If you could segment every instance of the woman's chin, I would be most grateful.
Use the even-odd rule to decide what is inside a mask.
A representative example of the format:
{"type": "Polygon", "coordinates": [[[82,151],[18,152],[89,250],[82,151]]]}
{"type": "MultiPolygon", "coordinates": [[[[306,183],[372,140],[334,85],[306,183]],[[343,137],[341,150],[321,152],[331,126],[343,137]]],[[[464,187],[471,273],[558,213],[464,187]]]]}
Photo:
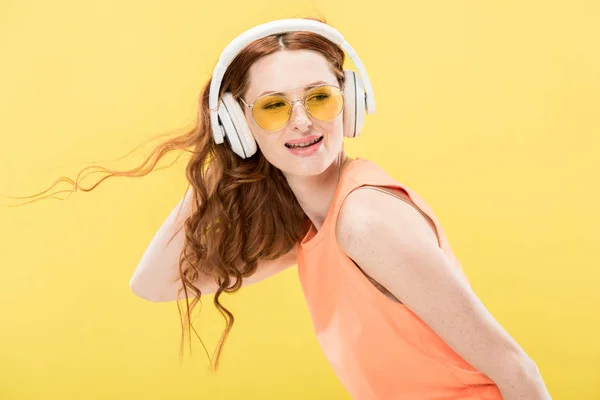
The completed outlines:
{"type": "Polygon", "coordinates": [[[286,172],[298,176],[314,176],[319,175],[325,172],[332,164],[332,162],[335,162],[335,157],[331,160],[323,155],[319,156],[315,155],[315,157],[304,158],[300,160],[294,160],[285,164],[287,164],[286,172]]]}

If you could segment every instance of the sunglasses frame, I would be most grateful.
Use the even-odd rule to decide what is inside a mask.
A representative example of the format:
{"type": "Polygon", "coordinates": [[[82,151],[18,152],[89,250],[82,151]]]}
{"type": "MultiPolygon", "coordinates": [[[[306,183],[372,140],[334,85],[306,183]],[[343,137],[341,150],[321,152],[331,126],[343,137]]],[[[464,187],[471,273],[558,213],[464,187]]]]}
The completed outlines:
{"type": "Polygon", "coordinates": [[[291,118],[291,112],[293,111],[295,103],[301,103],[307,113],[310,117],[314,118],[319,121],[326,122],[330,121],[336,118],[340,115],[344,108],[344,90],[337,86],[332,84],[323,84],[319,85],[289,89],[288,91],[296,90],[301,88],[308,89],[304,95],[302,99],[292,101],[284,95],[278,94],[276,95],[285,99],[291,106],[286,123],[281,127],[277,129],[273,130],[268,130],[264,129],[258,125],[253,112],[253,108],[256,103],[261,99],[268,96],[272,96],[278,92],[268,93],[263,95],[258,98],[250,105],[247,104],[242,97],[239,98],[246,107],[250,108],[251,112],[253,118],[255,123],[262,129],[267,132],[274,132],[284,128],[289,122],[291,118]],[[315,89],[319,88],[322,87],[334,87],[339,90],[342,95],[342,106],[340,112],[336,116],[329,120],[325,121],[319,119],[312,115],[309,110],[306,106],[306,99],[309,94],[315,89]]]}

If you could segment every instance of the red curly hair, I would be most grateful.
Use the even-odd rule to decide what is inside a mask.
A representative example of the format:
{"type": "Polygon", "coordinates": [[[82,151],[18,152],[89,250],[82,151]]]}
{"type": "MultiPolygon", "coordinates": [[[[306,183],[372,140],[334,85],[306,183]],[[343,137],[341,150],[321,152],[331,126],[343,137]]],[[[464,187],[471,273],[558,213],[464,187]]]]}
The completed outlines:
{"type": "MultiPolygon", "coordinates": [[[[211,276],[219,286],[214,297],[214,304],[226,320],[226,327],[217,346],[215,360],[211,362],[211,370],[217,370],[224,343],[234,323],[234,315],[219,302],[222,292],[233,293],[241,288],[243,278],[256,273],[258,260],[276,259],[289,252],[305,234],[310,222],[298,202],[281,171],[269,163],[260,150],[250,158],[242,159],[226,145],[217,145],[212,138],[209,107],[210,78],[201,91],[197,120],[193,127],[155,147],[147,158],[137,167],[124,171],[118,171],[98,166],[87,167],[80,172],[75,181],[62,176],[47,190],[32,196],[18,198],[30,198],[47,193],[61,181],[70,183],[74,190],[91,191],[107,178],[115,176],[141,177],[150,173],[165,155],[173,151],[182,151],[191,154],[186,170],[186,175],[192,190],[192,212],[184,223],[185,243],[179,258],[179,280],[182,284],[177,295],[185,294],[187,314],[184,321],[178,304],[182,327],[182,345],[186,327],[193,330],[190,315],[203,293],[192,283],[201,275],[211,276]],[[87,169],[108,173],[89,188],[81,187],[79,181],[88,175],[82,175],[87,169]]],[[[345,54],[339,46],[318,34],[298,31],[272,35],[252,42],[235,57],[224,75],[219,95],[230,91],[238,102],[248,88],[250,67],[261,57],[283,50],[312,50],[319,53],[327,59],[338,80],[340,87],[344,86],[343,66],[345,54]]],[[[307,18],[325,23],[324,18],[307,18]]]]}

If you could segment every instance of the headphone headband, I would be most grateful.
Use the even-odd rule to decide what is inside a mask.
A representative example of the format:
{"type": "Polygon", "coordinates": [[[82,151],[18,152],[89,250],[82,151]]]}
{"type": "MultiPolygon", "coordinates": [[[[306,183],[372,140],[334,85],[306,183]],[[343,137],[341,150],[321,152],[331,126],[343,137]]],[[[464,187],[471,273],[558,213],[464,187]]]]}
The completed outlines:
{"type": "Polygon", "coordinates": [[[241,51],[249,44],[258,39],[275,34],[293,31],[303,31],[312,32],[320,35],[340,46],[356,65],[364,85],[366,93],[365,98],[367,113],[372,114],[375,110],[375,104],[373,92],[366,70],[360,59],[354,50],[344,38],[341,33],[328,25],[317,21],[304,19],[284,19],[269,22],[256,26],[242,33],[232,40],[223,51],[213,71],[209,95],[209,103],[211,124],[214,140],[219,144],[224,142],[224,133],[218,121],[218,98],[223,77],[229,65],[237,55],[241,51]]]}

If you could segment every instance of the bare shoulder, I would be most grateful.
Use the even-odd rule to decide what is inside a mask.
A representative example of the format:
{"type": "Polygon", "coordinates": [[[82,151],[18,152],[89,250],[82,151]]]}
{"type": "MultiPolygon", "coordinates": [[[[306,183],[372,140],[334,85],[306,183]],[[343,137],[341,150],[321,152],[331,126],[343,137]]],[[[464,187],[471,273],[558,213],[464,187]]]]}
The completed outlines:
{"type": "Polygon", "coordinates": [[[359,241],[368,235],[380,235],[392,233],[406,239],[423,234],[437,241],[437,237],[435,225],[431,220],[412,200],[405,190],[395,187],[386,187],[365,185],[358,188],[349,193],[342,203],[336,224],[336,239],[343,250],[360,247],[359,241]]]}

